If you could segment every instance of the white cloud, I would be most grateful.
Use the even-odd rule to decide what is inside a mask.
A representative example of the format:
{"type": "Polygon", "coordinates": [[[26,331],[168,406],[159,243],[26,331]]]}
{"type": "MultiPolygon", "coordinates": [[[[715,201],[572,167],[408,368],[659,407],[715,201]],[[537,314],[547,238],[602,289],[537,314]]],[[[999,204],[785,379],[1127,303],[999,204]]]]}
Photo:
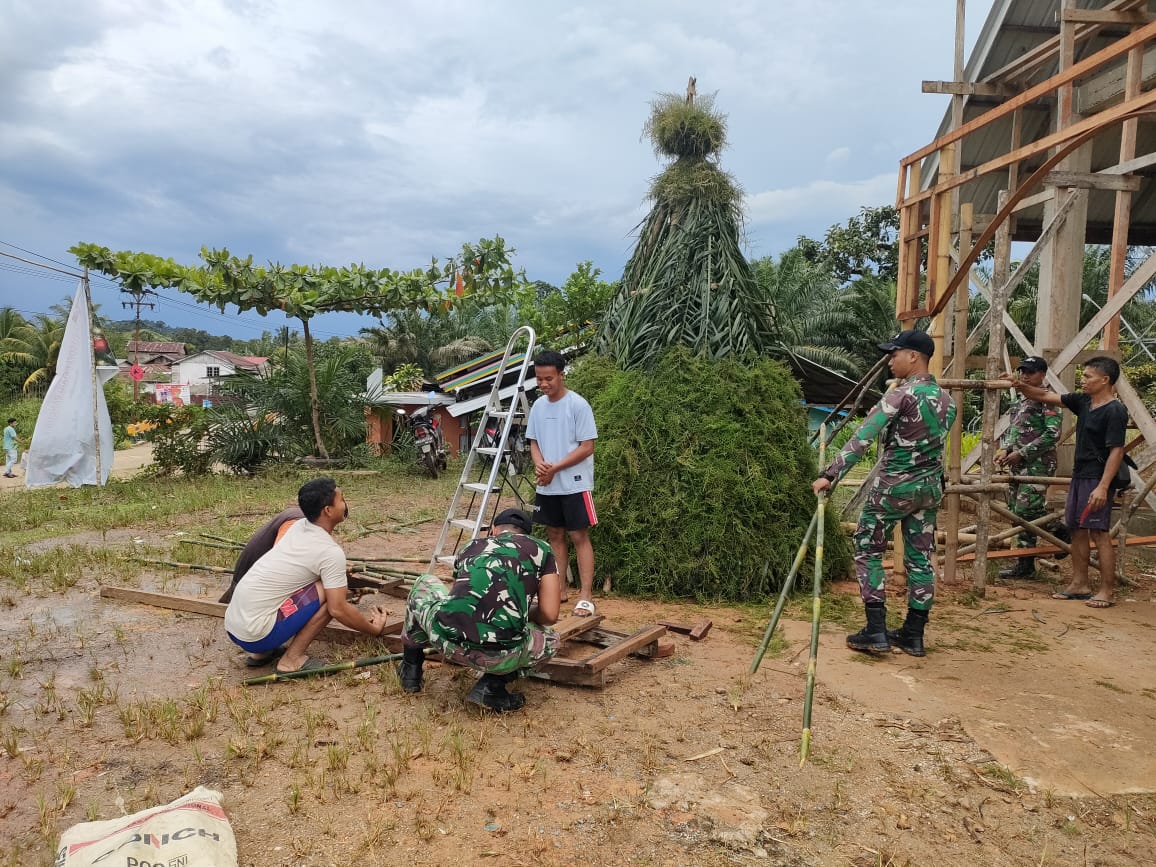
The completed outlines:
{"type": "MultiPolygon", "coordinates": [[[[690,74],[728,117],[731,143],[721,163],[750,194],[747,233],[758,248],[777,253],[800,233],[846,220],[863,205],[891,202],[898,158],[931,138],[945,103],[919,93],[918,81],[949,60],[954,9],[898,0],[882,8],[852,0],[735,0],[720,7],[684,0],[539,2],[535,0],[414,0],[301,3],[288,0],[76,0],[33,7],[18,3],[5,20],[9,50],[0,65],[0,239],[67,260],[66,247],[83,239],[193,261],[202,243],[265,259],[411,268],[479,237],[502,233],[516,248],[531,277],[560,282],[579,260],[592,259],[614,280],[633,247],[629,233],[645,213],[649,180],[663,168],[639,134],[655,93],[682,90],[690,74]]],[[[17,290],[0,275],[0,306],[17,290]]]]}
{"type": "Polygon", "coordinates": [[[841,222],[857,213],[861,207],[891,204],[894,200],[898,173],[877,175],[866,179],[844,183],[827,180],[813,181],[803,185],[764,191],[747,197],[746,203],[749,220],[754,224],[763,224],[808,221],[825,214],[840,215],[830,222],[841,222]]]}

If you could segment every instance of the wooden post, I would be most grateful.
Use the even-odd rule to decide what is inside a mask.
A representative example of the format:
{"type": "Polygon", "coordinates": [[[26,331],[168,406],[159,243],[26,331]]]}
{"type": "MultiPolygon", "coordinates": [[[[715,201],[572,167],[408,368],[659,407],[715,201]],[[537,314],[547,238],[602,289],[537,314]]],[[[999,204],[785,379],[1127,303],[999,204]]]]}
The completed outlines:
{"type": "MultiPolygon", "coordinates": [[[[961,289],[956,292],[954,303],[954,314],[952,362],[951,372],[954,378],[966,379],[968,291],[961,289]]],[[[957,582],[957,563],[958,541],[961,502],[958,494],[947,497],[945,517],[946,540],[943,579],[945,584],[952,585],[957,582]]],[[[961,475],[964,390],[958,389],[951,393],[957,407],[957,412],[948,441],[947,466],[948,479],[951,484],[960,484],[961,475]]],[[[960,208],[959,250],[971,248],[974,211],[972,203],[962,203],[960,208]]]]}
{"type": "MultiPolygon", "coordinates": [[[[1128,248],[1128,232],[1130,223],[1132,192],[1128,190],[1117,190],[1115,198],[1115,203],[1108,289],[1107,297],[1110,301],[1124,283],[1128,248]]],[[[1133,98],[1140,92],[1143,49],[1134,47],[1128,54],[1125,84],[1125,99],[1133,98]]],[[[1132,118],[1122,123],[1119,162],[1124,163],[1134,158],[1136,146],[1138,119],[1132,118]]],[[[1113,318],[1105,327],[1102,347],[1111,350],[1118,349],[1120,324],[1118,318],[1113,318]]]]}
{"type": "MultiPolygon", "coordinates": [[[[985,379],[996,379],[1001,369],[1005,343],[1003,317],[1006,306],[1011,249],[1010,227],[1006,219],[997,229],[993,268],[991,308],[992,314],[989,318],[989,343],[985,374],[985,379]]],[[[996,446],[996,425],[1000,415],[1000,392],[984,389],[980,484],[985,485],[991,484],[996,446]]],[[[976,554],[973,566],[973,589],[981,598],[986,592],[988,535],[991,519],[992,504],[989,495],[983,494],[978,497],[976,554]]],[[[1006,190],[1000,192],[997,203],[1001,209],[1006,203],[1009,195],[1006,190]]]]}

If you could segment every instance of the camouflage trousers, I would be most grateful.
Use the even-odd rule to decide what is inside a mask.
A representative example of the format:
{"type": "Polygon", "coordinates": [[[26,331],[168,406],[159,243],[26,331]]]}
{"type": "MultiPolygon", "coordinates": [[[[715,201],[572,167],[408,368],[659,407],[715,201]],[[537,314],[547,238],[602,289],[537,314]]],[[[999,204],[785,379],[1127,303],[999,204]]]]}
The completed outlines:
{"type": "Polygon", "coordinates": [[[898,522],[901,528],[908,587],[908,606],[925,612],[931,609],[934,597],[934,582],[935,520],[942,493],[938,484],[916,486],[908,490],[871,491],[863,508],[853,539],[855,565],[862,599],[866,603],[885,602],[885,575],[882,563],[892,529],[898,522]]]}
{"type": "Polygon", "coordinates": [[[448,636],[436,619],[437,610],[450,596],[442,581],[428,574],[417,577],[408,598],[404,621],[403,637],[413,644],[421,647],[430,646],[443,655],[447,661],[490,674],[506,674],[540,665],[555,656],[562,642],[554,630],[528,623],[526,633],[521,643],[510,648],[496,649],[478,649],[465,646],[448,636]]]}
{"type": "MultiPolygon", "coordinates": [[[[1034,485],[1023,483],[1012,483],[1009,488],[1007,500],[1010,511],[1019,517],[1030,522],[1042,517],[1047,513],[1046,502],[1047,485],[1034,485]]],[[[1017,548],[1029,548],[1035,546],[1037,538],[1036,534],[1025,531],[1017,537],[1017,548]]]]}

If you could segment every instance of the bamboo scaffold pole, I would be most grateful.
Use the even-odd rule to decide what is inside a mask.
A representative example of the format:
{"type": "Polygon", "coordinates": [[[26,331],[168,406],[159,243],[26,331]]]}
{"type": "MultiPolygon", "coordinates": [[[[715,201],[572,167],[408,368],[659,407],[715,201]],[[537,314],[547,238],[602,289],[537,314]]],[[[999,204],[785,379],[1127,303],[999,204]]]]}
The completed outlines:
{"type": "MultiPolygon", "coordinates": [[[[803,715],[803,727],[800,748],[800,768],[806,763],[810,750],[812,712],[817,664],[821,607],[821,591],[824,545],[825,511],[827,492],[819,492],[815,516],[816,530],[815,561],[813,585],[812,614],[812,624],[809,661],[807,671],[803,715]]],[[[825,431],[822,431],[820,441],[820,465],[825,464],[825,431]]]]}

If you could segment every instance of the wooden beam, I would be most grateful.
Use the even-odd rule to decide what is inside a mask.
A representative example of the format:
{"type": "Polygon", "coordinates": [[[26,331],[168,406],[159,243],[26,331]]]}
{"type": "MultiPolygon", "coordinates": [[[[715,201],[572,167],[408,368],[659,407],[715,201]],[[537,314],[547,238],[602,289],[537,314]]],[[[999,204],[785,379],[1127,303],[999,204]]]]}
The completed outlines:
{"type": "Polygon", "coordinates": [[[1098,9],[1064,8],[1060,14],[1060,20],[1073,23],[1096,24],[1118,24],[1142,26],[1156,21],[1156,14],[1139,10],[1115,11],[1098,9]]]}
{"type": "Polygon", "coordinates": [[[1156,164],[1156,151],[1148,154],[1124,161],[1110,167],[1101,170],[1100,174],[1129,174],[1156,164]]]}
{"type": "Polygon", "coordinates": [[[642,629],[619,642],[584,660],[582,664],[588,672],[599,672],[606,668],[613,663],[648,645],[653,644],[666,635],[666,628],[656,624],[642,629]]]}
{"type": "MultiPolygon", "coordinates": [[[[179,611],[223,618],[227,605],[203,598],[159,593],[107,585],[102,585],[100,589],[101,598],[115,599],[179,611]]],[[[325,640],[344,644],[348,644],[360,639],[373,640],[374,637],[357,631],[336,622],[332,622],[325,627],[321,637],[325,640]]],[[[387,622],[384,636],[399,635],[403,627],[403,618],[398,618],[387,622]]]]}
{"type": "Polygon", "coordinates": [[[910,165],[938,151],[946,144],[956,141],[996,120],[1008,115],[1013,111],[1085,76],[1107,62],[1123,55],[1133,47],[1144,44],[1156,37],[1156,22],[1137,30],[1128,36],[1075,64],[1062,73],[1053,76],[1021,93],[998,107],[947,133],[901,160],[901,165],[910,165]]]}
{"type": "Polygon", "coordinates": [[[1019,90],[1009,85],[1001,85],[976,82],[956,81],[924,80],[921,84],[922,92],[931,94],[992,97],[1001,99],[1013,97],[1019,90]]]}
{"type": "MultiPolygon", "coordinates": [[[[1064,171],[1051,171],[1044,178],[1044,184],[1057,187],[1135,192],[1139,190],[1141,182],[1140,178],[1134,176],[1064,171]]],[[[1135,123],[1134,119],[1125,123],[1135,123]]]]}
{"type": "MultiPolygon", "coordinates": [[[[1042,64],[1050,61],[1060,48],[1060,37],[1056,36],[1033,48],[983,78],[986,83],[1004,79],[1017,80],[1026,76],[1042,64]]],[[[1104,11],[1126,11],[1147,6],[1148,0],[1114,0],[1104,7],[1104,11]]],[[[1090,39],[1101,31],[1102,24],[1077,25],[1075,37],[1077,43],[1090,39]]]]}
{"type": "MultiPolygon", "coordinates": [[[[1083,81],[1077,89],[1075,103],[1080,114],[1092,114],[1117,102],[1124,98],[1127,90],[1128,63],[1113,66],[1083,81]]],[[[1133,74],[1138,76],[1142,84],[1149,84],[1156,79],[1156,46],[1133,48],[1128,54],[1136,53],[1140,54],[1139,65],[1133,74]]]]}

